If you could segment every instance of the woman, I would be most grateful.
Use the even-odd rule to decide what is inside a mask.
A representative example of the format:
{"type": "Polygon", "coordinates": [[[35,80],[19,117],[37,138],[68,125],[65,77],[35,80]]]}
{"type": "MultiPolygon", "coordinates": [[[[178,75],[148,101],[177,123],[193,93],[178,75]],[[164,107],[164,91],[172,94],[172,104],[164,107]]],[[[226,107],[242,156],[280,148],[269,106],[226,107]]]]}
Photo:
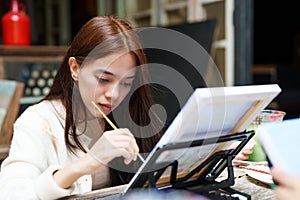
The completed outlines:
{"type": "Polygon", "coordinates": [[[162,127],[159,120],[150,112],[152,103],[150,86],[143,83],[148,83],[144,54],[139,45],[137,37],[125,21],[111,17],[95,17],[86,23],[80,30],[72,42],[68,51],[58,71],[49,94],[39,103],[28,108],[17,120],[14,126],[14,132],[9,157],[3,162],[0,177],[0,199],[54,199],[73,194],[86,192],[103,187],[126,183],[130,180],[131,172],[126,170],[136,168],[139,162],[134,162],[137,158],[138,153],[146,153],[150,151],[161,136],[160,127],[162,127]],[[97,110],[99,107],[119,127],[127,127],[113,130],[97,110]],[[98,108],[93,107],[92,101],[96,103],[98,108]]]}

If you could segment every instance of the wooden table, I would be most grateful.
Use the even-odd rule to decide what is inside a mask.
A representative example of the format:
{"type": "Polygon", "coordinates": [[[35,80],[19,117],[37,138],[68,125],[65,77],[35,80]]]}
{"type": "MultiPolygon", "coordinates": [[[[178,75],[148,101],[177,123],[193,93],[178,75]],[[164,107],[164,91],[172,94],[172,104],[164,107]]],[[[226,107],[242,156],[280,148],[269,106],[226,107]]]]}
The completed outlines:
{"type": "MultiPolygon", "coordinates": [[[[235,168],[234,167],[235,185],[230,188],[232,188],[238,191],[251,195],[251,200],[276,200],[275,196],[274,191],[269,188],[269,186],[248,176],[243,169],[235,168]]],[[[122,185],[116,187],[106,188],[90,192],[90,193],[78,195],[74,195],[69,197],[62,198],[65,200],[76,199],[80,200],[85,199],[99,199],[112,200],[119,199],[118,195],[110,196],[113,194],[120,194],[126,186],[127,185],[122,185]]],[[[226,175],[226,173],[225,172],[223,176],[221,173],[220,177],[222,180],[222,175],[224,179],[226,175]]]]}

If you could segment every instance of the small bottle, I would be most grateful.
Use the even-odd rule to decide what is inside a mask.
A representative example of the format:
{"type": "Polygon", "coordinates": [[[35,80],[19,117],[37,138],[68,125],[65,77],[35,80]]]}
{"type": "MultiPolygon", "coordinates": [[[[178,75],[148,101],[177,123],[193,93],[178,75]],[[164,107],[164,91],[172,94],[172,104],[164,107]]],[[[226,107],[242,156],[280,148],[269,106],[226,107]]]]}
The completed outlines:
{"type": "Polygon", "coordinates": [[[3,41],[4,45],[30,45],[30,20],[28,16],[27,16],[25,12],[25,8],[24,4],[20,4],[17,0],[11,0],[10,9],[10,11],[5,14],[2,18],[2,29],[3,41]]]}

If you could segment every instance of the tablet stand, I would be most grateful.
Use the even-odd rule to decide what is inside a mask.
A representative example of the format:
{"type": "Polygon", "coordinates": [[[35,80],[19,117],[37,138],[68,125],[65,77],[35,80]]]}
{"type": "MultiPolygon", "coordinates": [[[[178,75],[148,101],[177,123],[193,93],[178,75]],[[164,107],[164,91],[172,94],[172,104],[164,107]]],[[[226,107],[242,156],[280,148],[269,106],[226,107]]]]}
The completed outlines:
{"type": "Polygon", "coordinates": [[[158,188],[159,189],[164,188],[183,189],[195,192],[200,194],[207,195],[214,191],[221,191],[227,194],[231,195],[233,194],[242,196],[247,199],[251,199],[250,195],[235,190],[229,187],[234,185],[234,175],[232,163],[233,158],[237,155],[252,137],[254,135],[254,131],[250,131],[248,132],[244,132],[223,136],[206,139],[197,140],[190,142],[174,143],[165,145],[161,148],[159,148],[151,158],[147,166],[144,171],[137,180],[132,184],[132,188],[141,187],[158,188]],[[170,162],[156,162],[157,158],[165,151],[170,151],[183,148],[190,147],[202,146],[210,144],[221,143],[236,140],[240,141],[239,145],[234,149],[221,150],[214,153],[206,159],[200,164],[182,177],[177,178],[178,166],[179,164],[177,160],[170,162]],[[169,166],[171,170],[168,183],[161,185],[157,184],[158,181],[169,166]],[[216,179],[227,168],[227,179],[218,182],[216,179]],[[157,169],[152,172],[151,169],[157,169]]]}

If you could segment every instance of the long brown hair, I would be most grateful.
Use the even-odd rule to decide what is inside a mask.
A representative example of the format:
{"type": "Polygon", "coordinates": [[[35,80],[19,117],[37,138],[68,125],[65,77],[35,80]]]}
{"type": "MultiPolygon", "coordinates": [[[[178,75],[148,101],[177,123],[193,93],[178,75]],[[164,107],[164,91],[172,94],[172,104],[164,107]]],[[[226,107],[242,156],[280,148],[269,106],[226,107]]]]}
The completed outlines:
{"type": "MultiPolygon", "coordinates": [[[[128,23],[123,20],[109,16],[99,16],[91,19],[81,28],[73,40],[59,69],[55,78],[49,94],[43,100],[61,100],[66,109],[65,132],[65,142],[69,150],[74,153],[78,148],[85,152],[86,151],[78,138],[78,134],[76,132],[76,117],[74,109],[72,105],[72,99],[75,83],[71,76],[71,72],[68,63],[69,57],[74,57],[80,66],[87,59],[96,59],[117,51],[124,49],[131,49],[130,51],[136,57],[136,61],[138,68],[134,82],[136,84],[142,86],[128,95],[129,101],[129,110],[132,120],[133,121],[122,125],[128,127],[135,136],[136,140],[141,152],[145,153],[150,151],[161,136],[160,131],[156,129],[158,123],[160,123],[159,119],[154,118],[149,116],[149,110],[153,103],[151,92],[151,87],[148,83],[148,70],[143,66],[146,62],[145,56],[143,50],[135,47],[140,46],[138,38],[131,30],[131,34],[126,34],[125,33],[121,41],[116,35],[124,33],[127,31],[132,29],[128,23]],[[152,129],[147,129],[149,133],[141,132],[141,128],[149,124],[151,120],[152,129]],[[105,48],[101,48],[101,53],[94,50],[105,41],[106,43],[105,48]],[[140,126],[134,126],[134,123],[138,125],[140,126]]],[[[114,121],[112,114],[108,116],[114,121]]],[[[106,130],[110,128],[106,125],[106,130]]]]}

